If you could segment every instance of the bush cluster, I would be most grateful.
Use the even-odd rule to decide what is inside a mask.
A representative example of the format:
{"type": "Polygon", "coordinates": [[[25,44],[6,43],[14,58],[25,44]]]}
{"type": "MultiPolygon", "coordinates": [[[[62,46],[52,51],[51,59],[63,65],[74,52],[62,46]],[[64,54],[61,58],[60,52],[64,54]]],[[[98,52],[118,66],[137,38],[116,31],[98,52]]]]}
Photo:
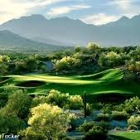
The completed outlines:
{"type": "Polygon", "coordinates": [[[38,96],[33,99],[32,106],[34,107],[41,103],[46,103],[56,105],[62,108],[69,109],[79,109],[83,108],[83,101],[81,97],[82,96],[76,95],[70,95],[67,93],[62,93],[56,90],[51,90],[47,96],[38,96]]]}
{"type": "Polygon", "coordinates": [[[128,125],[131,126],[133,126],[131,125],[138,127],[136,128],[140,129],[140,116],[131,116],[128,120],[128,125]]]}
{"type": "Polygon", "coordinates": [[[126,120],[128,118],[128,114],[124,111],[120,112],[122,111],[112,111],[112,119],[117,120],[126,120]]]}
{"type": "Polygon", "coordinates": [[[107,135],[109,127],[109,124],[101,121],[100,123],[90,122],[85,122],[79,127],[79,131],[80,129],[83,133],[84,131],[85,137],[84,135],[84,140],[101,140],[99,139],[105,140],[107,139],[107,135]]]}

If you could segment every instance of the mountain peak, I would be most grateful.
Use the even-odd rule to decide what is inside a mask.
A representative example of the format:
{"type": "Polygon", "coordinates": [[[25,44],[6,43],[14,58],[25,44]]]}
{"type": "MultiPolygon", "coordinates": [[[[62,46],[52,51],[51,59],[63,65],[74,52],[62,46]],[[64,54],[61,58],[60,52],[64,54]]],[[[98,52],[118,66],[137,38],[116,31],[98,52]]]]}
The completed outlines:
{"type": "Polygon", "coordinates": [[[39,14],[35,14],[28,16],[24,16],[19,19],[30,19],[43,20],[45,19],[46,21],[46,19],[43,15],[39,14]]]}
{"type": "Polygon", "coordinates": [[[82,24],[86,24],[85,23],[78,19],[72,19],[68,17],[56,17],[58,18],[54,18],[50,19],[50,21],[60,23],[64,23],[68,25],[69,24],[80,24],[78,25],[82,24]]]}
{"type": "Polygon", "coordinates": [[[140,14],[139,15],[135,15],[135,16],[131,18],[133,19],[140,19],[140,14]]]}
{"type": "Polygon", "coordinates": [[[56,17],[58,18],[53,18],[50,20],[62,20],[66,21],[73,20],[67,17],[56,17]]]}
{"type": "Polygon", "coordinates": [[[122,17],[118,20],[120,21],[124,21],[129,20],[129,18],[125,16],[122,17]]]}

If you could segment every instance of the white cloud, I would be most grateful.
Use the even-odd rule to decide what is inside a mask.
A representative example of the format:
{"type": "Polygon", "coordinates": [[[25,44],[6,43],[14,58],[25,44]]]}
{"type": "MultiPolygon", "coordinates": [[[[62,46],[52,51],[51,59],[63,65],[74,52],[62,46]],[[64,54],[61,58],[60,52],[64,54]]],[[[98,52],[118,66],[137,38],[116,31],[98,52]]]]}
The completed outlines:
{"type": "Polygon", "coordinates": [[[74,5],[76,6],[67,7],[69,6],[60,7],[52,8],[47,14],[47,15],[52,16],[56,16],[65,14],[75,10],[86,9],[91,7],[88,5],[74,5]]]}
{"type": "Polygon", "coordinates": [[[51,4],[63,1],[65,0],[33,0],[35,1],[27,0],[22,0],[24,1],[18,0],[1,0],[0,3],[1,8],[0,9],[0,23],[2,23],[13,18],[17,18],[26,14],[33,8],[37,8],[35,7],[41,8],[42,6],[46,6],[51,4]]]}
{"type": "Polygon", "coordinates": [[[128,9],[131,5],[132,4],[132,0],[113,0],[107,4],[111,5],[115,5],[120,6],[118,7],[124,10],[128,9]]]}
{"type": "Polygon", "coordinates": [[[107,4],[113,6],[114,6],[115,9],[118,9],[119,13],[120,11],[120,16],[124,15],[129,17],[130,18],[137,14],[139,14],[140,10],[139,4],[138,6],[136,2],[140,1],[138,0],[112,0],[112,1],[107,4]]]}
{"type": "Polygon", "coordinates": [[[84,22],[85,22],[89,24],[100,25],[115,21],[119,19],[119,18],[120,17],[111,15],[107,15],[104,13],[99,13],[99,14],[88,16],[82,19],[80,19],[84,22]]]}

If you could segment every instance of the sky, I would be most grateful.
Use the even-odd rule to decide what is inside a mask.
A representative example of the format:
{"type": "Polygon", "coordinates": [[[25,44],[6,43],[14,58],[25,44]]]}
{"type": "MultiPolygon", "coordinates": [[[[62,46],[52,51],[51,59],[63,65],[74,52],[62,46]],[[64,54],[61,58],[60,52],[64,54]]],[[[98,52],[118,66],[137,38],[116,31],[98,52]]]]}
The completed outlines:
{"type": "Polygon", "coordinates": [[[14,18],[19,18],[22,16],[28,16],[34,14],[40,14],[44,15],[47,19],[59,17],[68,17],[73,19],[77,19],[81,20],[86,23],[89,24],[99,25],[104,24],[115,21],[124,16],[131,18],[136,15],[140,14],[140,0],[0,0],[0,24],[1,24],[5,22],[14,18]]]}

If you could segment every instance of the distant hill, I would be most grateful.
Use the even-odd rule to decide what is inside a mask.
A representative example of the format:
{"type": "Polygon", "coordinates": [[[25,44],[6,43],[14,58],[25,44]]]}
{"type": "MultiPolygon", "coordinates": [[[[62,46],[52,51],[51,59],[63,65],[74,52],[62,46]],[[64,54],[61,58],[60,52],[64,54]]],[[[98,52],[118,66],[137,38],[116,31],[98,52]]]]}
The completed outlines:
{"type": "Polygon", "coordinates": [[[29,16],[25,16],[18,19],[14,19],[4,23],[0,26],[0,30],[8,30],[21,36],[41,42],[49,44],[68,45],[82,45],[82,46],[92,41],[100,44],[104,46],[112,46],[110,45],[116,46],[135,45],[139,45],[140,43],[140,38],[139,40],[140,32],[140,15],[134,16],[134,17],[130,19],[126,17],[122,17],[117,21],[109,23],[104,25],[96,26],[91,24],[87,24],[79,20],[75,20],[65,17],[56,18],[50,19],[46,19],[44,16],[40,15],[33,15],[29,16]]]}
{"type": "Polygon", "coordinates": [[[53,45],[45,44],[34,41],[31,40],[20,36],[9,31],[5,30],[4,31],[0,31],[0,50],[10,50],[25,51],[50,51],[64,49],[64,47],[57,46],[53,45]]]}

